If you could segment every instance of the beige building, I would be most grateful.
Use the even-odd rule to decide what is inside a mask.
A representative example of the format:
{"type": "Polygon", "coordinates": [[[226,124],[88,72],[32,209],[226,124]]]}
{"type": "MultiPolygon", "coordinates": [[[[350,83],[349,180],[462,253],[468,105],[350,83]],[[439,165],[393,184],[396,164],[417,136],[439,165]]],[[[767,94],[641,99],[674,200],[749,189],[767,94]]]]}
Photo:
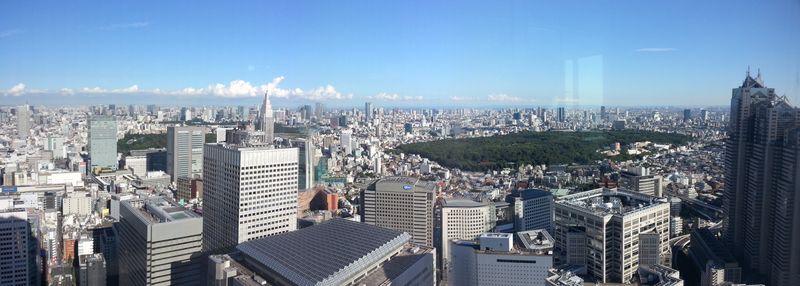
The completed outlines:
{"type": "Polygon", "coordinates": [[[490,231],[494,228],[496,220],[496,216],[494,204],[485,202],[476,202],[469,199],[460,198],[456,199],[446,199],[442,200],[441,209],[441,240],[436,247],[441,249],[441,259],[444,269],[448,269],[449,248],[451,240],[472,240],[476,239],[482,234],[490,231]]]}
{"type": "Polygon", "coordinates": [[[433,214],[435,197],[438,187],[432,182],[421,181],[417,178],[405,177],[388,177],[376,181],[361,193],[362,206],[361,211],[361,218],[363,222],[387,228],[406,232],[412,235],[412,241],[420,245],[433,246],[433,235],[434,221],[433,214]]]}

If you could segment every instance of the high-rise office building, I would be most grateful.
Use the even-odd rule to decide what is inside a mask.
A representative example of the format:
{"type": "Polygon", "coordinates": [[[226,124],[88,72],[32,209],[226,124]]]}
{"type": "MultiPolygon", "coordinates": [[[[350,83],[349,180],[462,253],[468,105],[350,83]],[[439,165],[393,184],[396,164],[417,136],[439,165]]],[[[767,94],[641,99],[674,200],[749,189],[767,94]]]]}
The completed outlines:
{"type": "Polygon", "coordinates": [[[417,178],[405,177],[389,177],[378,180],[361,192],[361,218],[362,222],[405,232],[411,234],[415,243],[428,246],[433,246],[433,235],[434,221],[433,212],[437,186],[432,182],[421,181],[417,178]]]}
{"type": "Polygon", "coordinates": [[[448,268],[449,248],[451,240],[471,240],[476,239],[482,234],[490,231],[494,228],[496,221],[496,214],[494,204],[486,202],[478,202],[468,199],[442,199],[440,212],[441,220],[441,236],[437,242],[436,248],[441,250],[439,257],[444,269],[448,268]]]}
{"type": "Polygon", "coordinates": [[[600,116],[601,120],[606,120],[607,118],[607,113],[606,108],[605,106],[601,106],[600,109],[600,116]]]}
{"type": "Polygon", "coordinates": [[[222,253],[243,242],[295,230],[297,222],[298,190],[298,148],[273,149],[267,146],[253,146],[221,144],[208,144],[204,150],[204,176],[203,192],[204,232],[205,238],[204,249],[216,253],[222,253]]]}
{"type": "Polygon", "coordinates": [[[37,258],[39,254],[38,247],[32,232],[27,213],[24,209],[0,209],[0,241],[4,242],[0,244],[0,285],[17,285],[21,286],[32,285],[38,285],[39,277],[37,262],[37,258]]]}
{"type": "MultiPolygon", "coordinates": [[[[602,188],[561,197],[555,205],[555,246],[554,253],[563,263],[586,267],[588,274],[602,283],[621,283],[629,281],[638,268],[640,262],[641,244],[640,233],[657,233],[659,237],[659,257],[669,256],[669,233],[670,205],[666,200],[639,193],[614,189],[602,188]]],[[[644,258],[652,259],[653,255],[644,258]]]]}
{"type": "Polygon", "coordinates": [[[115,170],[118,168],[117,155],[117,127],[116,120],[111,116],[92,116],[89,122],[88,139],[88,150],[90,155],[91,169],[100,168],[115,170]]]}
{"type": "Polygon", "coordinates": [[[77,285],[84,286],[107,286],[107,265],[106,261],[101,253],[91,253],[93,254],[79,255],[78,258],[78,281],[77,285]]]}
{"type": "Polygon", "coordinates": [[[566,122],[566,115],[565,108],[563,107],[558,107],[557,110],[557,121],[560,122],[566,122]]]}
{"type": "Polygon", "coordinates": [[[48,136],[46,142],[45,146],[45,150],[49,150],[53,152],[53,159],[60,159],[65,157],[63,145],[64,145],[64,137],[58,136],[48,136]]]}
{"type": "Polygon", "coordinates": [[[261,111],[260,118],[260,131],[264,132],[264,142],[271,144],[274,139],[274,121],[273,112],[271,104],[268,91],[265,96],[261,111]]]}
{"type": "Polygon", "coordinates": [[[173,182],[177,182],[178,178],[183,177],[192,177],[202,174],[203,166],[203,148],[205,141],[204,127],[169,126],[167,130],[167,173],[170,175],[173,182]]]}
{"type": "Polygon", "coordinates": [[[295,139],[294,144],[298,149],[299,161],[298,170],[298,189],[303,190],[311,188],[314,186],[314,159],[315,149],[311,139],[295,139]]]}
{"type": "Polygon", "coordinates": [[[511,205],[513,210],[515,231],[522,231],[538,229],[544,229],[552,232],[554,201],[552,193],[543,190],[533,189],[517,190],[506,197],[506,201],[511,205]]]}
{"type": "Polygon", "coordinates": [[[683,112],[683,120],[686,121],[690,120],[691,118],[691,109],[685,109],[683,112]]]}
{"type": "Polygon", "coordinates": [[[725,143],[725,182],[724,207],[727,218],[724,222],[724,238],[728,248],[732,249],[744,267],[755,271],[772,285],[797,285],[800,281],[800,202],[800,109],[790,105],[786,97],[777,95],[774,89],[764,86],[760,73],[754,79],[748,72],[745,79],[740,87],[732,89],[731,114],[727,139],[725,143]]]}
{"type": "Polygon", "coordinates": [[[28,104],[16,107],[17,123],[17,128],[18,138],[23,139],[27,139],[29,135],[30,129],[30,108],[28,104]]]}
{"type": "Polygon", "coordinates": [[[202,262],[203,218],[199,215],[182,207],[176,203],[160,197],[130,200],[120,202],[120,221],[115,224],[119,234],[119,277],[120,285],[201,285],[198,278],[202,273],[202,262]]]}
{"type": "Polygon", "coordinates": [[[365,105],[365,121],[368,122],[372,119],[373,119],[373,107],[371,102],[366,102],[365,105]]]}
{"type": "Polygon", "coordinates": [[[318,102],[318,103],[315,104],[315,110],[314,108],[315,117],[316,115],[318,122],[323,117],[325,110],[324,106],[323,104],[318,102]]]}

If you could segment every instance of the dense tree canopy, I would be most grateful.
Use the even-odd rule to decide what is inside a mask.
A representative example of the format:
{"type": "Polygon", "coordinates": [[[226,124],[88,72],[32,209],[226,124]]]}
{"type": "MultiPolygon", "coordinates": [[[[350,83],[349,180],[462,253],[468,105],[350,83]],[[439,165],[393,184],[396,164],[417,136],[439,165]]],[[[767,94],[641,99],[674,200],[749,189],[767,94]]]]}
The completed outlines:
{"type": "Polygon", "coordinates": [[[515,166],[515,164],[558,164],[579,163],[583,164],[602,159],[604,156],[597,151],[618,142],[623,146],[635,142],[649,141],[662,144],[684,145],[690,140],[689,136],[679,134],[634,130],[616,131],[560,132],[524,132],[498,136],[460,139],[450,139],[401,145],[396,148],[400,151],[408,153],[417,154],[435,161],[447,167],[471,171],[495,170],[515,166]]]}

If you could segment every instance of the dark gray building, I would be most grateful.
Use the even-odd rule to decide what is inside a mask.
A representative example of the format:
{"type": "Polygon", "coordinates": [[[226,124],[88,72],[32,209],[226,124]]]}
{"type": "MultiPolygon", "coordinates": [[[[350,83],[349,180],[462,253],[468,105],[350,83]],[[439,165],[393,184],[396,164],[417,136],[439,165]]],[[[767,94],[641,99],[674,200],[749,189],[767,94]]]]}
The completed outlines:
{"type": "Polygon", "coordinates": [[[725,143],[725,183],[724,206],[726,215],[724,236],[727,246],[732,249],[744,268],[759,274],[761,280],[769,281],[769,285],[798,285],[800,281],[800,201],[800,109],[790,105],[786,97],[777,95],[774,89],[764,86],[760,73],[756,78],[751,77],[749,71],[741,86],[733,89],[731,103],[731,115],[727,139],[725,143]]]}
{"type": "Polygon", "coordinates": [[[193,177],[196,175],[202,175],[203,165],[203,148],[205,141],[205,131],[203,127],[182,127],[172,126],[167,128],[167,172],[171,177],[172,182],[177,182],[178,177],[193,177]]]}
{"type": "Polygon", "coordinates": [[[180,206],[173,202],[161,197],[121,201],[120,221],[114,226],[118,228],[119,238],[119,279],[121,285],[201,285],[202,270],[201,259],[203,220],[199,215],[180,206]]]}
{"type": "Polygon", "coordinates": [[[78,257],[79,266],[78,275],[78,285],[83,286],[103,286],[107,285],[106,266],[107,264],[101,252],[89,255],[82,255],[78,257]]]}

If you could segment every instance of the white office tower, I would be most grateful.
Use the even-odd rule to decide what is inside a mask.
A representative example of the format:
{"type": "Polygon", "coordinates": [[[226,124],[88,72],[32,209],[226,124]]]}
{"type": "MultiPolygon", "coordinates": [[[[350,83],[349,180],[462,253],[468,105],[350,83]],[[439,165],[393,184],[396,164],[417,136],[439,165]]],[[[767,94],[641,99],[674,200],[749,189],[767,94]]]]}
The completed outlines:
{"type": "Polygon", "coordinates": [[[587,267],[588,275],[593,276],[600,283],[623,283],[629,281],[639,267],[642,243],[640,236],[643,233],[657,233],[660,240],[658,244],[660,248],[659,257],[664,257],[669,254],[670,205],[666,200],[639,193],[614,189],[601,188],[562,197],[555,205],[555,254],[568,264],[587,267]]]}
{"type": "Polygon", "coordinates": [[[264,102],[262,106],[261,113],[260,131],[264,132],[264,143],[272,144],[274,137],[274,118],[273,111],[269,97],[269,92],[266,92],[264,102]]]}
{"type": "Polygon", "coordinates": [[[204,249],[213,253],[225,253],[240,243],[277,234],[289,232],[296,229],[298,194],[298,148],[274,149],[266,145],[255,146],[223,144],[207,144],[204,150],[204,180],[203,191],[204,203],[203,207],[204,217],[204,249]]]}
{"type": "Polygon", "coordinates": [[[546,230],[533,230],[515,233],[484,233],[476,240],[456,240],[450,241],[451,247],[450,255],[451,266],[447,284],[456,286],[501,285],[507,286],[522,285],[545,286],[548,275],[548,270],[553,267],[553,261],[552,252],[554,241],[546,230]]]}
{"type": "Polygon", "coordinates": [[[48,136],[45,146],[45,150],[53,151],[53,159],[60,159],[65,157],[64,146],[64,137],[56,136],[48,136]]]}
{"type": "Polygon", "coordinates": [[[119,235],[119,277],[121,285],[199,285],[197,278],[202,274],[202,264],[203,218],[199,215],[173,202],[161,197],[152,198],[131,200],[121,202],[121,219],[115,226],[119,235]]]}
{"type": "Polygon", "coordinates": [[[28,104],[16,107],[17,121],[17,127],[18,137],[24,140],[28,138],[30,130],[30,108],[28,104]]]}
{"type": "Polygon", "coordinates": [[[441,236],[438,241],[436,247],[441,250],[440,260],[445,270],[449,267],[449,242],[452,240],[471,240],[476,239],[482,234],[490,231],[494,228],[496,221],[496,215],[493,203],[481,202],[476,202],[472,200],[463,198],[455,199],[450,198],[442,200],[441,211],[441,236]]]}
{"type": "Polygon", "coordinates": [[[37,285],[39,280],[37,262],[38,248],[36,244],[32,239],[32,232],[28,220],[27,212],[22,209],[7,209],[3,206],[0,206],[0,241],[5,242],[0,244],[0,285],[37,285]]]}
{"type": "Polygon", "coordinates": [[[433,212],[435,198],[438,188],[434,182],[421,181],[417,178],[407,177],[388,177],[375,182],[361,192],[361,218],[362,222],[400,231],[406,232],[412,235],[413,242],[421,245],[432,246],[434,241],[433,236],[434,221],[433,212]]]}
{"type": "Polygon", "coordinates": [[[96,168],[100,168],[116,170],[118,166],[117,157],[117,126],[115,118],[111,116],[94,116],[89,120],[88,139],[88,147],[92,171],[96,168]]]}
{"type": "Polygon", "coordinates": [[[353,150],[353,148],[352,131],[348,130],[343,130],[341,134],[340,141],[343,151],[345,155],[352,154],[353,150]]]}
{"type": "Polygon", "coordinates": [[[192,127],[170,126],[167,130],[167,172],[171,177],[172,182],[176,183],[180,177],[192,177],[202,174],[203,166],[203,149],[205,141],[205,131],[203,127],[192,127]]]}

